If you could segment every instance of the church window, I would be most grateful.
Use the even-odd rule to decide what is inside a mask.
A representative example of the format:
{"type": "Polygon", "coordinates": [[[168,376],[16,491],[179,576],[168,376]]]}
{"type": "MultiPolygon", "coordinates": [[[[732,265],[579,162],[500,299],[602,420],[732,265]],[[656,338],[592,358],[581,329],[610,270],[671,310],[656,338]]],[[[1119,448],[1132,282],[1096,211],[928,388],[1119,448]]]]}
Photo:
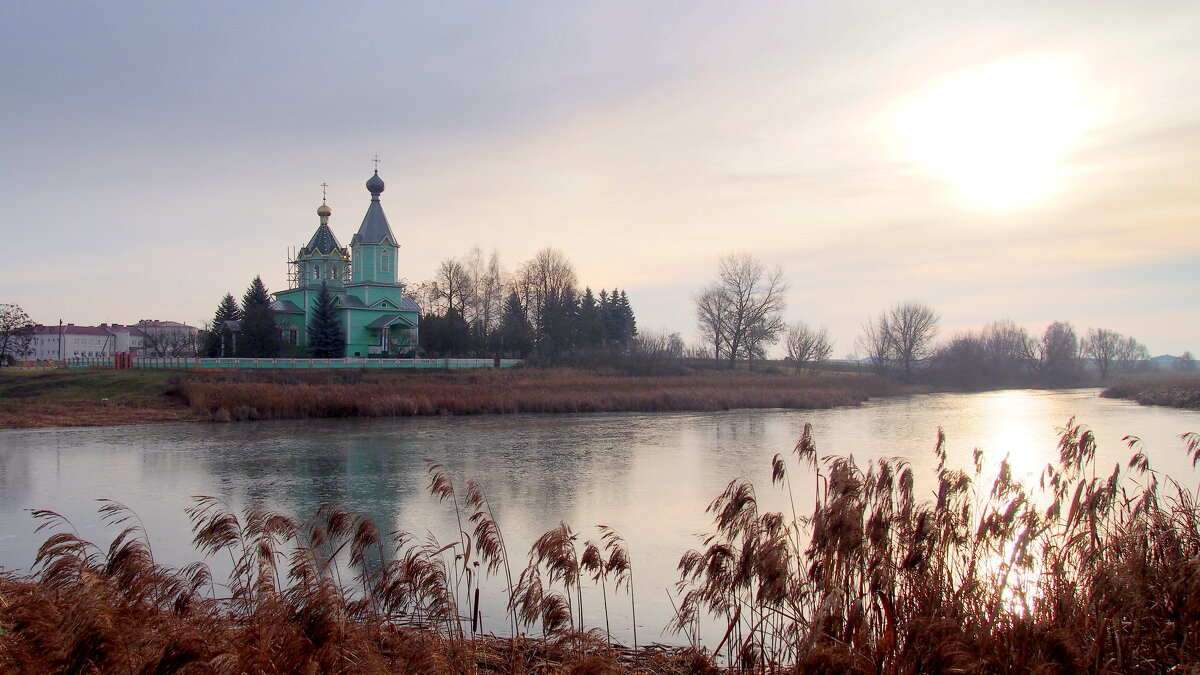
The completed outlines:
{"type": "Polygon", "coordinates": [[[313,280],[320,280],[320,265],[314,265],[313,272],[313,280]]]}
{"type": "Polygon", "coordinates": [[[335,266],[330,269],[330,278],[332,279],[336,279],[337,277],[337,267],[335,266]]]}
{"type": "Polygon", "coordinates": [[[380,258],[380,269],[385,272],[389,270],[388,261],[388,251],[382,251],[380,258]]]}

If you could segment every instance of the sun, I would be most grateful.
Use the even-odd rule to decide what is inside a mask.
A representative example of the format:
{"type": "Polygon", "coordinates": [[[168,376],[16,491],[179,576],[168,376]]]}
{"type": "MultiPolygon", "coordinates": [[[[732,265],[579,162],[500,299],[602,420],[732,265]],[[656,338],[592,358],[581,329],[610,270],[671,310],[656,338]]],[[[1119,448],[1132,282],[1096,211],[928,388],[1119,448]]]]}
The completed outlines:
{"type": "Polygon", "coordinates": [[[1098,110],[1079,67],[1071,59],[1045,56],[1012,58],[968,71],[926,88],[904,101],[895,115],[893,127],[906,157],[955,186],[962,199],[982,209],[1002,211],[1018,209],[1042,200],[1055,191],[1066,175],[1062,161],[1096,123],[1098,110]]]}

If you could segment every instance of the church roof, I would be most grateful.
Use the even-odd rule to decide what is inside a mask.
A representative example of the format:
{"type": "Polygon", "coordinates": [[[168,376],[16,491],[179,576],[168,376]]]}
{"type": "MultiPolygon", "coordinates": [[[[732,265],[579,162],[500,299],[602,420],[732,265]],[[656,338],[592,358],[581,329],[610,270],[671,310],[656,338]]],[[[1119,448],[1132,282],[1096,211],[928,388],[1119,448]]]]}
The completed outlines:
{"type": "Polygon", "coordinates": [[[342,294],[337,294],[335,297],[338,303],[339,304],[344,307],[348,307],[365,308],[366,306],[361,299],[356,296],[344,293],[342,294]]]}
{"type": "Polygon", "coordinates": [[[305,256],[311,255],[315,253],[322,255],[329,255],[336,252],[346,256],[346,251],[339,243],[336,237],[329,226],[323,222],[319,226],[307,245],[300,249],[300,255],[305,256]]]}
{"type": "Polygon", "coordinates": [[[366,184],[372,195],[372,199],[355,239],[359,243],[374,244],[381,243],[386,237],[393,245],[397,241],[391,229],[380,203],[379,196],[384,189],[384,184],[377,171],[366,184]]]}
{"type": "Polygon", "coordinates": [[[368,324],[365,328],[372,329],[378,329],[398,324],[400,324],[411,327],[414,326],[413,322],[402,315],[396,314],[390,314],[382,316],[368,324]]]}
{"type": "Polygon", "coordinates": [[[304,310],[294,303],[288,300],[278,300],[271,303],[270,307],[273,311],[283,313],[293,313],[304,314],[304,310]]]}

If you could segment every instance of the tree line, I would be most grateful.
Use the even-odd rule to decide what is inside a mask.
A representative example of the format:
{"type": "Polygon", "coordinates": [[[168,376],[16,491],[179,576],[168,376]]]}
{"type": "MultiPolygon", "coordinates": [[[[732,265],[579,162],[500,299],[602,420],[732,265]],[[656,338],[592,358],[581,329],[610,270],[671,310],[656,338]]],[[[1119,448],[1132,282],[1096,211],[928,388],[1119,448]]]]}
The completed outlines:
{"type": "MultiPolygon", "coordinates": [[[[616,287],[594,293],[590,287],[581,288],[573,265],[559,249],[544,248],[510,274],[503,268],[495,251],[486,259],[477,245],[461,258],[447,258],[440,263],[434,277],[405,289],[417,299],[420,310],[416,354],[426,357],[523,357],[543,364],[580,363],[627,356],[639,348],[637,321],[626,292],[616,287]]],[[[319,358],[340,357],[344,352],[344,331],[338,317],[333,295],[323,283],[307,325],[306,346],[303,350],[283,344],[265,284],[256,276],[239,303],[229,292],[222,298],[208,327],[202,353],[211,357],[275,357],[283,355],[305,355],[319,358]]],[[[682,342],[676,335],[672,346],[682,342]]]]}
{"type": "Polygon", "coordinates": [[[421,309],[419,336],[421,352],[430,356],[496,356],[526,358],[545,364],[579,362],[624,355],[635,349],[638,333],[635,315],[625,291],[615,288],[594,293],[590,287],[581,287],[573,265],[560,250],[547,247],[509,273],[503,269],[497,250],[485,259],[478,245],[460,258],[442,259],[433,278],[413,287],[421,309]]]}
{"type": "MultiPolygon", "coordinates": [[[[936,342],[940,317],[931,307],[917,301],[902,302],[866,320],[854,346],[863,363],[879,373],[910,381],[925,381],[969,388],[1030,385],[1069,386],[1081,383],[1091,375],[1104,382],[1112,373],[1141,370],[1148,366],[1149,352],[1138,340],[1105,328],[1093,328],[1080,335],[1070,322],[1056,321],[1037,337],[1009,320],[994,322],[980,330],[957,335],[940,344],[936,342]]],[[[740,361],[749,362],[765,358],[767,348],[782,341],[787,359],[796,370],[821,368],[834,351],[826,327],[811,327],[802,321],[787,323],[784,319],[788,284],[780,266],[770,267],[745,252],[720,256],[716,277],[693,296],[700,347],[691,354],[733,367],[740,361]]],[[[1194,365],[1189,352],[1179,360],[1183,370],[1194,365]]]]}
{"type": "Polygon", "coordinates": [[[206,327],[202,354],[208,357],[275,358],[281,356],[283,345],[279,329],[276,324],[270,293],[260,277],[256,275],[243,295],[240,305],[231,293],[226,293],[219,303],[212,320],[206,327]]]}

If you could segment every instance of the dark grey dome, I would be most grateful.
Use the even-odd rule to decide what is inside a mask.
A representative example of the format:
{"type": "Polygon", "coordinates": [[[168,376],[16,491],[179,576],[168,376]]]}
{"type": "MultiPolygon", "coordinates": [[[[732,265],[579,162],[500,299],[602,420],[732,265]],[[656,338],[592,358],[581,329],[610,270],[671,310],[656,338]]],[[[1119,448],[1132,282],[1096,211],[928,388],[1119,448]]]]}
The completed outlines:
{"type": "Polygon", "coordinates": [[[377,169],[375,173],[366,183],[366,186],[374,198],[377,197],[384,191],[385,185],[383,180],[379,177],[377,169]]]}

